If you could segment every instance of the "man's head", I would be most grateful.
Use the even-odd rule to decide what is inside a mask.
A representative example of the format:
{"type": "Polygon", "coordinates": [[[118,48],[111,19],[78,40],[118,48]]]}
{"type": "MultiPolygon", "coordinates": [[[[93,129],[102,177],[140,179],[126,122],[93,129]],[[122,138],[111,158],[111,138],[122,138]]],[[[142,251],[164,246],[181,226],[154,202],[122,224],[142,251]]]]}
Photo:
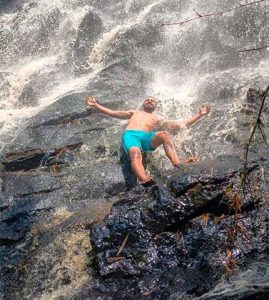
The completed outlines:
{"type": "Polygon", "coordinates": [[[157,107],[157,102],[155,98],[153,97],[147,97],[144,101],[142,107],[145,112],[152,113],[157,107]]]}

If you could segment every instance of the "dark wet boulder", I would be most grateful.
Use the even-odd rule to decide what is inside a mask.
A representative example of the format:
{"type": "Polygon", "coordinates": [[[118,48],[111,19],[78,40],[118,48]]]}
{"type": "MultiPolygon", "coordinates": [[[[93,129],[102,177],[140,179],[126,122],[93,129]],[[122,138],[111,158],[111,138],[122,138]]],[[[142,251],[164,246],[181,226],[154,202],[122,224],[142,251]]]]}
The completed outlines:
{"type": "Polygon", "coordinates": [[[22,172],[2,172],[0,179],[1,184],[0,205],[0,221],[1,233],[0,240],[2,245],[11,245],[12,243],[16,243],[23,239],[29,231],[31,231],[34,222],[32,219],[42,211],[44,212],[44,216],[50,211],[64,204],[65,200],[60,190],[63,186],[59,177],[48,173],[22,172]]]}
{"type": "MultiPolygon", "coordinates": [[[[28,220],[28,227],[27,238],[23,237],[18,245],[14,239],[21,237],[12,235],[6,237],[12,241],[0,240],[0,255],[4,257],[0,266],[0,273],[5,275],[5,279],[3,289],[5,295],[12,295],[13,290],[23,291],[26,286],[26,282],[30,282],[27,288],[32,293],[39,297],[44,292],[44,288],[51,289],[57,287],[66,287],[74,278],[74,276],[81,276],[86,268],[87,261],[85,253],[89,251],[90,246],[84,226],[91,222],[94,217],[87,208],[84,212],[78,212],[78,214],[71,215],[66,210],[66,215],[61,216],[63,224],[57,224],[57,214],[45,221],[41,215],[35,217],[28,220]],[[45,279],[49,276],[56,279],[52,282],[45,279]],[[61,265],[57,266],[60,259],[61,265]]],[[[19,219],[16,227],[21,223],[19,219]]]]}
{"type": "Polygon", "coordinates": [[[11,245],[14,243],[16,243],[21,240],[29,229],[29,222],[27,219],[21,218],[23,219],[17,218],[16,222],[13,222],[9,224],[7,223],[0,223],[0,246],[3,245],[11,245]]]}
{"type": "Polygon", "coordinates": [[[44,151],[41,149],[34,149],[26,150],[21,152],[9,153],[5,155],[2,159],[2,163],[3,169],[7,172],[25,171],[29,171],[47,166],[51,166],[69,164],[73,162],[77,153],[81,146],[79,142],[78,144],[70,145],[50,151],[44,151]]]}
{"type": "Polygon", "coordinates": [[[0,221],[4,221],[15,220],[22,215],[26,217],[38,211],[43,210],[49,210],[57,207],[61,207],[65,203],[62,195],[58,192],[50,192],[52,193],[47,193],[43,195],[42,194],[34,196],[35,195],[24,196],[16,198],[13,205],[6,209],[0,213],[0,221]]]}
{"type": "Polygon", "coordinates": [[[91,242],[100,276],[93,288],[100,293],[108,293],[114,299],[138,299],[146,295],[151,299],[180,299],[183,295],[198,296],[203,294],[214,288],[224,275],[238,268],[243,267],[249,264],[252,259],[264,259],[268,250],[266,229],[268,225],[268,218],[265,208],[266,196],[268,192],[268,176],[259,177],[260,172],[268,171],[268,162],[253,162],[248,169],[248,188],[241,193],[241,179],[242,163],[235,157],[222,158],[218,161],[207,162],[193,165],[183,171],[174,174],[169,180],[168,189],[164,186],[156,186],[144,191],[137,189],[126,194],[120,202],[114,205],[111,214],[107,216],[101,224],[94,225],[91,229],[91,242]]]}
{"type": "Polygon", "coordinates": [[[242,216],[238,220],[238,226],[246,230],[246,232],[238,231],[232,244],[231,237],[228,230],[234,228],[234,216],[228,217],[217,223],[210,220],[207,224],[202,220],[195,220],[191,222],[180,232],[176,233],[168,232],[164,232],[154,237],[153,240],[146,253],[137,257],[137,263],[140,273],[133,277],[131,272],[135,266],[130,264],[130,259],[120,260],[121,264],[126,267],[129,262],[129,276],[125,278],[125,273],[119,274],[119,262],[114,262],[110,264],[110,272],[114,265],[116,270],[112,277],[104,277],[99,279],[94,288],[98,291],[104,293],[109,293],[113,299],[139,299],[146,295],[151,299],[180,299],[186,294],[191,298],[195,296],[199,296],[211,290],[221,278],[227,276],[235,268],[243,268],[249,264],[255,258],[264,259],[268,246],[266,240],[266,228],[268,225],[264,212],[260,211],[256,211],[242,216]],[[257,235],[258,230],[261,230],[261,234],[257,235]],[[251,233],[247,236],[247,232],[251,233]]]}
{"type": "Polygon", "coordinates": [[[77,168],[70,176],[73,184],[69,186],[69,192],[67,192],[71,198],[80,200],[85,199],[98,199],[103,197],[107,198],[115,196],[125,192],[126,188],[124,178],[121,172],[121,169],[116,156],[113,156],[106,159],[99,161],[86,161],[81,164],[77,168]],[[73,176],[77,176],[77,180],[72,180],[73,176]],[[91,168],[91,172],[89,172],[89,168],[91,168]]]}
{"type": "Polygon", "coordinates": [[[48,174],[42,174],[38,175],[34,174],[22,174],[19,177],[16,173],[10,174],[6,173],[2,179],[2,194],[3,192],[7,198],[12,196],[17,197],[37,194],[42,193],[51,192],[59,189],[62,187],[60,182],[59,177],[48,174]]]}
{"type": "Polygon", "coordinates": [[[15,153],[9,153],[2,158],[2,163],[4,170],[8,172],[11,171],[26,170],[26,171],[37,168],[41,163],[46,154],[45,153],[45,152],[40,149],[32,149],[28,151],[19,152],[15,153]]]}

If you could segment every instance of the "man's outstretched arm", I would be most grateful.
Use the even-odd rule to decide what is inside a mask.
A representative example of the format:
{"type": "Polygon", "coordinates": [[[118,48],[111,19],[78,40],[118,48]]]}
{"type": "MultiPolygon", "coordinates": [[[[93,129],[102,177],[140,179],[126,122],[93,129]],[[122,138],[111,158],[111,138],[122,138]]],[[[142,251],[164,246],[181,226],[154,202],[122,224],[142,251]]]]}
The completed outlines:
{"type": "Polygon", "coordinates": [[[124,111],[118,111],[112,110],[101,105],[97,102],[95,98],[87,96],[85,99],[86,104],[90,106],[95,108],[104,114],[109,116],[121,119],[130,119],[134,112],[134,110],[124,111]]]}
{"type": "Polygon", "coordinates": [[[209,105],[202,105],[199,109],[198,113],[186,119],[182,120],[162,120],[160,121],[162,129],[173,130],[179,130],[185,127],[187,127],[191,125],[201,118],[209,113],[211,109],[209,105]]]}

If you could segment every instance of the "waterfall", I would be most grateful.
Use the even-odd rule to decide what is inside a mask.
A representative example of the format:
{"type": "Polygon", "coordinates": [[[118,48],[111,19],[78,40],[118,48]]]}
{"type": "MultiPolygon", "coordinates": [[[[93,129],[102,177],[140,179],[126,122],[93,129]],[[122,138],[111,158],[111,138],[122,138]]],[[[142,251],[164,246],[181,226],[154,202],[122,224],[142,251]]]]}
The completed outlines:
{"type": "MultiPolygon", "coordinates": [[[[269,35],[268,8],[266,1],[236,9],[224,14],[195,20],[181,25],[161,25],[165,23],[180,22],[197,16],[225,10],[238,6],[238,2],[230,0],[220,2],[211,0],[204,2],[195,0],[189,1],[162,0],[124,1],[101,1],[59,0],[55,1],[42,0],[38,1],[14,1],[8,5],[1,4],[0,28],[0,141],[2,146],[19,132],[31,117],[66,95],[76,92],[90,92],[89,83],[98,81],[102,72],[106,69],[108,79],[113,87],[109,94],[117,100],[117,89],[128,82],[128,74],[123,80],[113,70],[113,64],[119,64],[130,76],[137,70],[143,74],[143,91],[137,91],[137,95],[126,93],[126,101],[133,97],[130,106],[137,107],[141,100],[141,95],[152,95],[158,98],[160,105],[159,113],[170,118],[183,118],[195,112],[202,103],[209,103],[212,107],[212,121],[206,121],[205,126],[198,126],[197,132],[188,133],[177,138],[179,143],[184,135],[185,145],[196,140],[196,147],[190,151],[203,152],[202,156],[206,157],[230,151],[234,147],[229,140],[236,130],[238,113],[249,87],[265,88],[269,78],[268,71],[269,61],[267,47],[259,51],[237,52],[240,50],[267,44],[269,35]]],[[[103,94],[101,87],[97,95],[101,101],[103,94]]],[[[130,83],[135,91],[136,81],[130,83]]]]}
{"type": "Polygon", "coordinates": [[[264,136],[257,129],[249,153],[251,166],[246,189],[242,193],[242,160],[244,146],[258,112],[263,93],[269,83],[269,0],[53,0],[0,0],[0,266],[0,299],[147,299],[163,298],[177,299],[178,287],[182,297],[197,299],[221,299],[265,296],[268,291],[268,263],[265,259],[266,251],[266,201],[268,197],[268,151],[263,140],[269,137],[269,106],[267,97],[262,116],[264,136]],[[120,147],[121,134],[127,121],[109,118],[84,103],[85,95],[94,96],[99,103],[116,110],[139,109],[144,98],[151,95],[157,99],[157,114],[169,119],[182,119],[197,113],[201,105],[210,104],[211,112],[191,126],[173,134],[179,158],[184,159],[191,155],[198,156],[198,162],[178,169],[173,167],[161,147],[146,157],[146,170],[158,183],[147,190],[137,183],[127,155],[120,147]],[[108,277],[110,265],[106,270],[103,283],[94,271],[97,256],[114,264],[117,276],[108,277]],[[96,244],[89,242],[89,229],[96,228],[96,244]],[[138,248],[128,248],[138,240],[138,248]]]}

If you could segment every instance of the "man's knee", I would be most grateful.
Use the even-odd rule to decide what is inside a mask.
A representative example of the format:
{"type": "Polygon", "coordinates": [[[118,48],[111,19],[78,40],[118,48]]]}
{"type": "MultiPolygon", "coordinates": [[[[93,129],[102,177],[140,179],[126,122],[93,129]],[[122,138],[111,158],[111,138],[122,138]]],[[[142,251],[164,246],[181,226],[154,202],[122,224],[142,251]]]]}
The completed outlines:
{"type": "Polygon", "coordinates": [[[140,149],[130,149],[129,152],[129,156],[131,160],[137,160],[137,159],[141,160],[142,158],[142,154],[140,149]]]}
{"type": "Polygon", "coordinates": [[[163,142],[165,142],[171,140],[171,138],[170,134],[166,131],[160,131],[159,133],[158,131],[158,135],[163,142]]]}

